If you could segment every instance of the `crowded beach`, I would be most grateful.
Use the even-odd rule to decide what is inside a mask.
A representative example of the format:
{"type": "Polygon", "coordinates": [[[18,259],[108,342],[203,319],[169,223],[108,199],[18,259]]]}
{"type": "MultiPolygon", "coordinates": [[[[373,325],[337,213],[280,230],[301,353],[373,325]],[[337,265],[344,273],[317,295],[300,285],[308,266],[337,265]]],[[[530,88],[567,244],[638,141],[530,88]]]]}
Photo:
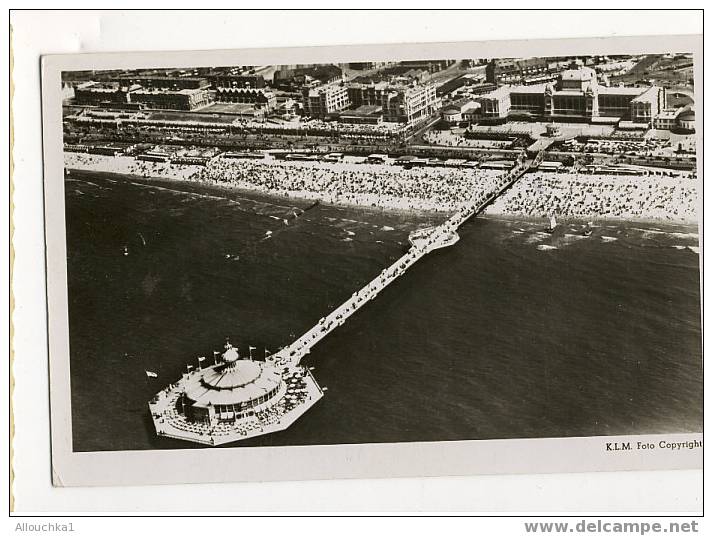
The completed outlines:
{"type": "Polygon", "coordinates": [[[317,200],[327,203],[373,207],[386,209],[455,212],[480,192],[491,190],[501,172],[492,170],[462,169],[435,167],[405,169],[394,165],[345,162],[319,162],[214,158],[205,166],[172,165],[168,163],[139,161],[126,156],[108,157],[78,153],[65,153],[65,168],[87,169],[136,175],[144,177],[172,178],[208,182],[285,197],[317,200]]]}
{"type": "MultiPolygon", "coordinates": [[[[457,211],[481,194],[492,190],[502,172],[497,170],[448,168],[444,167],[415,167],[410,169],[388,164],[342,162],[230,159],[221,157],[213,158],[204,166],[140,161],[128,156],[105,156],[80,153],[65,153],[65,168],[112,172],[138,176],[206,182],[290,198],[317,200],[321,202],[401,210],[436,211],[450,213],[457,211]]],[[[538,217],[554,214],[561,216],[595,218],[622,218],[638,220],[696,221],[698,200],[698,181],[687,177],[617,176],[599,174],[547,173],[538,171],[526,174],[486,211],[490,214],[507,214],[538,217]]]]}
{"type": "Polygon", "coordinates": [[[603,175],[554,174],[535,172],[524,176],[489,207],[486,212],[490,214],[517,215],[532,217],[542,217],[549,214],[568,217],[605,218],[618,218],[634,220],[661,220],[681,222],[696,222],[698,199],[696,180],[683,177],[658,177],[646,176],[626,177],[603,175]]]}

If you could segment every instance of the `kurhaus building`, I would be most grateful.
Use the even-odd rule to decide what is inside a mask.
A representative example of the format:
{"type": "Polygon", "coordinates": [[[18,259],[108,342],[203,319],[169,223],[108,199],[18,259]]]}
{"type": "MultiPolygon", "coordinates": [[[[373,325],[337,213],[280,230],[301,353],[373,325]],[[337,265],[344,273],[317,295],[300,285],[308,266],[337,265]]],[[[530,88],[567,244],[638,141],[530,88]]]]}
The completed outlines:
{"type": "Polygon", "coordinates": [[[595,123],[617,123],[623,120],[636,124],[649,125],[664,107],[665,97],[664,89],[656,86],[644,87],[607,87],[599,84],[595,71],[588,67],[574,66],[559,75],[557,82],[527,86],[503,86],[476,99],[481,105],[481,120],[505,120],[510,117],[526,117],[550,120],[573,121],[587,121],[595,123]]]}

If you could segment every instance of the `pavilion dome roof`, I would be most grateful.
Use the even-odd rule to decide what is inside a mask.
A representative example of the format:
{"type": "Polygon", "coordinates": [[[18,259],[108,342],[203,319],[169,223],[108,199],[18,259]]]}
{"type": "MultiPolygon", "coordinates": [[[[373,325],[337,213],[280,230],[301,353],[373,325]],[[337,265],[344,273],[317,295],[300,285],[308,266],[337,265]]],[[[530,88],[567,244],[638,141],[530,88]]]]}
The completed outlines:
{"type": "Polygon", "coordinates": [[[684,121],[691,121],[695,120],[695,111],[694,109],[690,109],[686,111],[685,111],[679,115],[678,119],[684,121]]]}
{"type": "Polygon", "coordinates": [[[232,346],[229,346],[226,351],[223,355],[223,361],[227,363],[231,363],[236,361],[240,359],[238,349],[232,346]]]}
{"type": "Polygon", "coordinates": [[[216,365],[207,368],[197,374],[186,387],[186,394],[196,405],[201,406],[224,404],[239,404],[254,400],[272,391],[280,385],[282,378],[280,371],[269,363],[244,359],[234,361],[216,365]]]}

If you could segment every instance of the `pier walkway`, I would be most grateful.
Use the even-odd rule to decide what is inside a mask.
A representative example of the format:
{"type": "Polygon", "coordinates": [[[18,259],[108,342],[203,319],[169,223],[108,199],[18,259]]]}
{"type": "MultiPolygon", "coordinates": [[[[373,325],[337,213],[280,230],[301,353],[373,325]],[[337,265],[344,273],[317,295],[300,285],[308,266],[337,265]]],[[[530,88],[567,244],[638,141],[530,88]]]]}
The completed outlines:
{"type": "Polygon", "coordinates": [[[407,252],[372,280],[290,345],[267,357],[266,361],[270,363],[267,374],[279,375],[279,388],[266,400],[254,397],[246,399],[243,387],[254,380],[244,381],[243,374],[238,374],[237,387],[213,388],[213,392],[225,392],[229,395],[226,403],[206,403],[206,414],[186,416],[185,399],[189,390],[206,389],[206,376],[220,367],[219,374],[226,375],[224,363],[202,368],[199,361],[197,370],[190,369],[175,383],[158,392],[148,404],[158,436],[190,441],[212,446],[230,443],[286,429],[322,398],[324,393],[308,368],[300,365],[302,358],[311,352],[311,348],[377,295],[429,252],[455,244],[459,238],[457,230],[463,223],[483,210],[530,169],[535,169],[542,159],[543,151],[532,160],[519,160],[515,168],[500,177],[489,191],[480,193],[441,225],[414,231],[409,237],[410,247],[407,252]]]}
{"type": "Polygon", "coordinates": [[[536,168],[543,159],[544,151],[540,151],[533,160],[520,161],[512,170],[500,177],[495,186],[490,192],[481,193],[442,224],[438,226],[414,231],[409,238],[411,246],[407,252],[325,317],[321,318],[318,323],[297,339],[267,359],[280,366],[298,366],[302,358],[309,354],[312,347],[344,322],[364,305],[373,299],[392,282],[402,275],[420,259],[433,250],[453,245],[459,240],[457,229],[471,218],[482,211],[525,174],[528,170],[536,168]]]}

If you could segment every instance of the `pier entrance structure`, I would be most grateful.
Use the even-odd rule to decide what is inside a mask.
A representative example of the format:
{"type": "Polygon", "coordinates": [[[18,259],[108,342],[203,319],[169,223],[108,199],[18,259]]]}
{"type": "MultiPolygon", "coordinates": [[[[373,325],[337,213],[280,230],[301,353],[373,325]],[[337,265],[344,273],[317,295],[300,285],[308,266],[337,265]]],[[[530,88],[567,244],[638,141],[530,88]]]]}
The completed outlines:
{"type": "Polygon", "coordinates": [[[540,151],[531,161],[520,156],[515,167],[500,177],[490,191],[480,193],[441,225],[415,231],[409,236],[410,247],[407,252],[315,325],[292,343],[260,362],[240,358],[236,349],[228,344],[218,363],[204,368],[189,371],[177,382],[160,391],[149,404],[157,435],[212,445],[218,445],[286,429],[319,400],[324,393],[308,369],[300,364],[303,357],[310,353],[311,348],[377,295],[429,252],[455,244],[459,239],[457,228],[483,210],[530,169],[535,169],[543,159],[544,151],[540,151]]]}

